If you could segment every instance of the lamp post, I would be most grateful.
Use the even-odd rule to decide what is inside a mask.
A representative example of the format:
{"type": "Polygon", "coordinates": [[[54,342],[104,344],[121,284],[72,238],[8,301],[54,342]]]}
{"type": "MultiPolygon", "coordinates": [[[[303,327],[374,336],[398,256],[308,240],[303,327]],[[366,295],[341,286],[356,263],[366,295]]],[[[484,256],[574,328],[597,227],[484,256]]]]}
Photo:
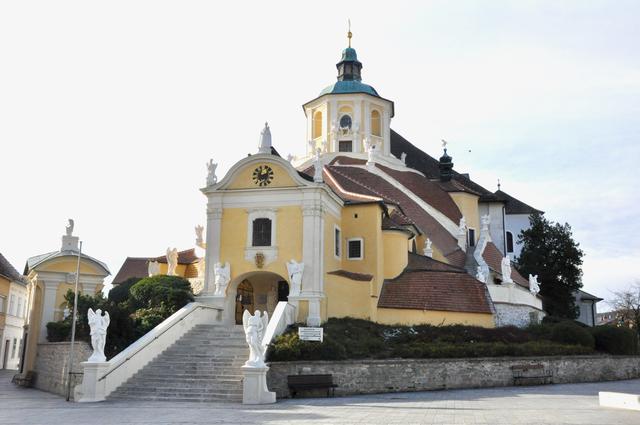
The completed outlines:
{"type": "Polygon", "coordinates": [[[80,263],[82,248],[82,241],[80,241],[78,254],[77,261],[77,266],[75,280],[74,299],[71,335],[71,339],[67,379],[68,379],[67,386],[66,401],[70,400],[71,387],[72,371],[74,356],[75,335],[77,318],[78,291],[80,270],[80,263]]]}

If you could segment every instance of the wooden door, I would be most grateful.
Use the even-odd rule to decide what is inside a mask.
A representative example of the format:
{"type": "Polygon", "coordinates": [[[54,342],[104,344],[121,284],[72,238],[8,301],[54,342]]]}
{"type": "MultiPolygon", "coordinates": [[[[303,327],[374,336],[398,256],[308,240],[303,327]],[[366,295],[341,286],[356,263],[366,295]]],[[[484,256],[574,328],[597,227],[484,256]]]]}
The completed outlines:
{"type": "Polygon", "coordinates": [[[253,287],[249,281],[245,280],[238,285],[236,297],[236,303],[235,314],[236,324],[242,324],[242,316],[244,311],[247,310],[252,314],[254,313],[254,294],[253,287]]]}

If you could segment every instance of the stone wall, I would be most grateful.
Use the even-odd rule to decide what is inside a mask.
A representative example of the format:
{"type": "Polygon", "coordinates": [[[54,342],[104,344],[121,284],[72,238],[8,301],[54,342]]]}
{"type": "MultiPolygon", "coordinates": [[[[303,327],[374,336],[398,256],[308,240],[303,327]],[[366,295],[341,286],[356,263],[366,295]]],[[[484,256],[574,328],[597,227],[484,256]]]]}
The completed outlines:
{"type": "Polygon", "coordinates": [[[495,316],[496,326],[498,327],[511,325],[519,327],[525,327],[531,324],[532,316],[531,318],[531,313],[535,314],[534,323],[539,323],[545,315],[545,313],[531,306],[514,304],[502,303],[494,302],[494,306],[496,311],[495,316]]]}
{"type": "Polygon", "coordinates": [[[279,398],[288,398],[287,375],[304,374],[332,374],[334,382],[339,386],[335,389],[336,395],[340,395],[467,388],[497,387],[514,385],[513,366],[534,365],[541,365],[552,374],[551,383],[591,382],[640,378],[640,356],[572,356],[570,357],[446,359],[398,359],[378,360],[272,362],[267,376],[269,389],[276,392],[279,398]]]}
{"type": "MultiPolygon", "coordinates": [[[[34,387],[49,392],[64,396],[66,395],[70,346],[70,342],[58,342],[56,343],[39,343],[38,347],[35,365],[35,378],[34,387]]],[[[77,341],[74,347],[74,363],[71,390],[72,396],[75,385],[82,383],[82,368],[80,363],[85,361],[90,357],[92,350],[89,344],[83,341],[77,341]]]]}

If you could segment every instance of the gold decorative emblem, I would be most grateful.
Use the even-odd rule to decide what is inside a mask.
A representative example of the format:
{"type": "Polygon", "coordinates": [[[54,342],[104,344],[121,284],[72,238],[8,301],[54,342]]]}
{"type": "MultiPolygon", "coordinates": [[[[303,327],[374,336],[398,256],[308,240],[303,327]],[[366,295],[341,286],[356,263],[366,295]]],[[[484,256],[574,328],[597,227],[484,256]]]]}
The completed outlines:
{"type": "Polygon", "coordinates": [[[261,269],[264,266],[265,258],[264,254],[261,252],[259,252],[255,254],[255,261],[256,267],[261,269]]]}
{"type": "Polygon", "coordinates": [[[255,169],[253,173],[253,179],[254,183],[261,187],[269,185],[272,181],[274,177],[274,173],[272,168],[267,165],[261,165],[255,169]]]}

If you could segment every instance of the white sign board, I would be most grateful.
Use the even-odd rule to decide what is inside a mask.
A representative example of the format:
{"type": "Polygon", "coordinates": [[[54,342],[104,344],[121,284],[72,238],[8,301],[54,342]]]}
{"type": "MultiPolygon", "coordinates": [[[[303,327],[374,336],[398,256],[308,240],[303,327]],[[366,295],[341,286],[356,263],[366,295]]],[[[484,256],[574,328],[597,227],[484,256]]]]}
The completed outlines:
{"type": "Polygon", "coordinates": [[[323,327],[299,327],[298,330],[299,339],[307,341],[316,341],[323,342],[323,327]]]}

